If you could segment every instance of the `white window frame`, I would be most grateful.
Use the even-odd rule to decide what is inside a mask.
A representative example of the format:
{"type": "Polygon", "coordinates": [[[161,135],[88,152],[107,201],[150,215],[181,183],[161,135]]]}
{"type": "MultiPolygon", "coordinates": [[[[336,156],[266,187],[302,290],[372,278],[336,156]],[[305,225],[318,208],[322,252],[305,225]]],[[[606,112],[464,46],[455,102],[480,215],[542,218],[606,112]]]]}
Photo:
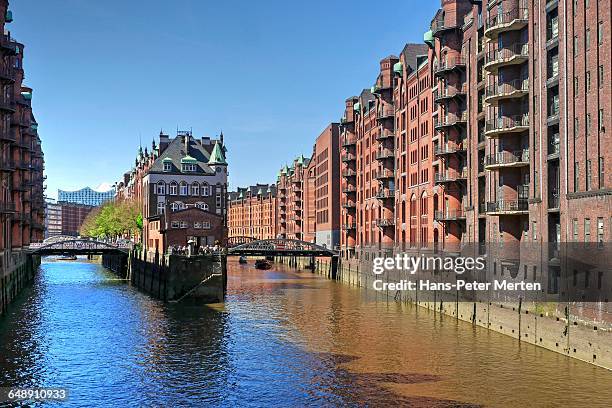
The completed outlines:
{"type": "Polygon", "coordinates": [[[157,214],[160,215],[161,215],[165,213],[165,202],[158,202],[157,205],[157,214]]]}
{"type": "Polygon", "coordinates": [[[175,196],[177,195],[178,191],[178,183],[177,183],[174,181],[173,180],[170,184],[169,189],[169,194],[175,196]]]}
{"type": "Polygon", "coordinates": [[[211,229],[211,226],[209,221],[203,221],[202,224],[202,229],[211,229]]]}
{"type": "Polygon", "coordinates": [[[206,183],[205,182],[202,186],[202,190],[201,192],[202,196],[207,197],[210,195],[210,189],[209,191],[210,186],[206,183]]]}
{"type": "Polygon", "coordinates": [[[163,162],[163,171],[166,172],[170,172],[172,169],[172,163],[168,162],[163,162]]]}
{"type": "Polygon", "coordinates": [[[191,195],[194,196],[199,196],[200,192],[200,186],[197,182],[193,182],[191,186],[191,195]]]}
{"type": "Polygon", "coordinates": [[[189,184],[184,181],[183,181],[179,183],[179,195],[182,196],[188,196],[189,194],[189,184]]]}
{"type": "Polygon", "coordinates": [[[156,185],[156,194],[159,195],[165,195],[166,193],[166,183],[163,181],[159,181],[156,185]]]}

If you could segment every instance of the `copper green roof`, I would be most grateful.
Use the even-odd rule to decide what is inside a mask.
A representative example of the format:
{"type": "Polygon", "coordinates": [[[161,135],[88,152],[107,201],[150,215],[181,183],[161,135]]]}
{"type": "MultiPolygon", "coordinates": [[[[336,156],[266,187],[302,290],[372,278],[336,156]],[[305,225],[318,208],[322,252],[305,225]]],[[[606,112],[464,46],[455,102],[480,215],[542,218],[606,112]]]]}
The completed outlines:
{"type": "Polygon", "coordinates": [[[7,23],[11,23],[13,20],[13,15],[11,10],[7,10],[6,13],[5,18],[5,22],[7,23]]]}
{"type": "Polygon", "coordinates": [[[191,156],[187,155],[181,159],[181,163],[190,164],[196,164],[197,162],[197,160],[191,156]]]}
{"type": "Polygon", "coordinates": [[[244,191],[241,190],[239,196],[239,198],[244,198],[244,191]]]}
{"type": "Polygon", "coordinates": [[[167,157],[163,159],[162,162],[172,162],[172,158],[168,157],[167,157]]]}
{"type": "Polygon", "coordinates": [[[401,62],[398,62],[394,64],[393,68],[394,72],[401,75],[403,71],[403,67],[401,62]]]}
{"type": "Polygon", "coordinates": [[[21,92],[22,96],[27,100],[31,100],[32,98],[32,93],[30,92],[21,92]]]}
{"type": "Polygon", "coordinates": [[[435,43],[434,40],[433,34],[431,30],[430,30],[424,33],[424,42],[431,48],[433,48],[435,43]]]}
{"type": "Polygon", "coordinates": [[[214,147],[211,153],[210,158],[208,162],[209,165],[227,165],[227,163],[221,145],[217,142],[214,147]]]}
{"type": "Polygon", "coordinates": [[[361,106],[359,102],[358,102],[354,104],[354,111],[360,111],[361,106]]]}
{"type": "Polygon", "coordinates": [[[297,160],[297,164],[302,165],[304,164],[304,157],[305,156],[302,155],[298,156],[297,160]]]}

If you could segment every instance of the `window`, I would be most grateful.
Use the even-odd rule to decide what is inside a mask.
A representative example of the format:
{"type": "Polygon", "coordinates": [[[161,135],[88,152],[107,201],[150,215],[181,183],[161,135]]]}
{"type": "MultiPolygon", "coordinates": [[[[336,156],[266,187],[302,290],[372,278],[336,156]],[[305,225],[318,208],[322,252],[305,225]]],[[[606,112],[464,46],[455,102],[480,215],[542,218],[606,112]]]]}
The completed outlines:
{"type": "Polygon", "coordinates": [[[604,120],[604,113],[603,109],[601,109],[599,110],[598,119],[598,128],[600,132],[602,132],[604,128],[603,124],[604,120]]]}
{"type": "Polygon", "coordinates": [[[585,40],[585,44],[586,50],[589,50],[590,48],[590,29],[587,28],[586,33],[585,40]]]}
{"type": "Polygon", "coordinates": [[[573,227],[573,241],[576,242],[578,241],[578,221],[577,219],[573,219],[572,223],[573,227]]]}
{"type": "Polygon", "coordinates": [[[574,44],[573,48],[574,54],[574,58],[577,58],[578,56],[578,36],[575,36],[574,39],[574,44]]]}
{"type": "Polygon", "coordinates": [[[603,30],[604,32],[603,22],[599,22],[598,25],[598,44],[601,45],[603,44],[604,35],[603,30]]]}
{"type": "Polygon", "coordinates": [[[182,171],[185,172],[195,172],[196,170],[196,164],[184,163],[182,165],[182,171]]]}
{"type": "Polygon", "coordinates": [[[166,162],[163,162],[163,171],[166,172],[170,172],[172,169],[172,163],[168,161],[164,161],[166,162]]]}
{"type": "Polygon", "coordinates": [[[177,221],[172,221],[171,224],[171,228],[175,229],[180,228],[180,223],[177,221]]]}
{"type": "Polygon", "coordinates": [[[532,223],[532,237],[535,242],[537,239],[537,223],[538,222],[534,221],[532,223]]]}
{"type": "Polygon", "coordinates": [[[599,160],[599,188],[604,188],[604,175],[605,177],[604,168],[604,157],[600,157],[599,160]]]}
{"type": "Polygon", "coordinates": [[[170,195],[177,195],[178,188],[178,184],[176,182],[172,181],[170,184],[170,186],[169,190],[170,195]]]}
{"type": "Polygon", "coordinates": [[[603,88],[604,72],[603,65],[600,65],[598,69],[598,84],[599,88],[603,88]]]}
{"type": "Polygon", "coordinates": [[[202,225],[200,222],[194,222],[194,229],[201,229],[202,225]]]}
{"type": "Polygon", "coordinates": [[[157,214],[160,215],[165,213],[165,202],[158,202],[157,205],[157,214]]]}
{"type": "Polygon", "coordinates": [[[199,196],[200,192],[200,187],[198,183],[196,182],[197,183],[193,183],[191,187],[191,194],[194,196],[199,196]]]}
{"type": "Polygon", "coordinates": [[[156,190],[156,194],[161,195],[165,195],[166,185],[164,181],[159,181],[156,186],[157,192],[156,190]]]}
{"type": "Polygon", "coordinates": [[[585,174],[586,180],[585,187],[587,191],[590,190],[591,182],[591,160],[586,160],[586,170],[585,174]]]}
{"type": "Polygon", "coordinates": [[[188,187],[187,183],[183,181],[183,182],[180,183],[179,188],[179,195],[183,196],[187,196],[188,194],[188,187]]]}
{"type": "Polygon", "coordinates": [[[575,162],[574,167],[574,192],[578,191],[579,179],[579,163],[577,162],[575,162]]]}
{"type": "Polygon", "coordinates": [[[187,222],[185,221],[181,221],[180,223],[180,227],[183,228],[187,228],[188,226],[187,222]]]}
{"type": "Polygon", "coordinates": [[[604,219],[600,217],[600,218],[597,219],[597,241],[599,244],[603,244],[604,242],[604,219]]]}
{"type": "Polygon", "coordinates": [[[202,228],[205,229],[209,229],[211,228],[210,223],[209,221],[206,221],[202,222],[202,228]]]}
{"type": "Polygon", "coordinates": [[[210,195],[210,192],[208,184],[204,183],[202,186],[202,196],[204,196],[206,197],[210,195]]]}
{"type": "Polygon", "coordinates": [[[195,205],[195,207],[203,210],[208,211],[209,209],[209,205],[203,202],[197,202],[195,205]]]}
{"type": "Polygon", "coordinates": [[[590,220],[589,218],[585,218],[584,223],[584,242],[590,242],[590,220]]]}

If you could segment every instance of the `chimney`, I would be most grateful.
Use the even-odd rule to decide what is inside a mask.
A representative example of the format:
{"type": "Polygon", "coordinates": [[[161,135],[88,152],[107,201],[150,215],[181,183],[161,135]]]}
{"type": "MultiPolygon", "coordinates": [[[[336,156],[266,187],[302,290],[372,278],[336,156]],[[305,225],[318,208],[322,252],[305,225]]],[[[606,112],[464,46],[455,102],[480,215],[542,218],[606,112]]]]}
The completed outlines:
{"type": "Polygon", "coordinates": [[[184,145],[185,155],[189,155],[189,136],[190,135],[186,134],[183,136],[184,140],[184,145]]]}

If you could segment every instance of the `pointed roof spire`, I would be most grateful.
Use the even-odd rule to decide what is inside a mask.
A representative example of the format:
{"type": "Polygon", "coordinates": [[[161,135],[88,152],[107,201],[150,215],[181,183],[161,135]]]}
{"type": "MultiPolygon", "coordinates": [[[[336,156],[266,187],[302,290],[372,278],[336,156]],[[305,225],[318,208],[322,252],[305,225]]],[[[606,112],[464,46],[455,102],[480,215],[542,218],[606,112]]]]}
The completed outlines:
{"type": "Polygon", "coordinates": [[[223,150],[219,142],[216,142],[210,155],[210,158],[208,162],[208,165],[227,165],[227,163],[224,155],[223,150]]]}

